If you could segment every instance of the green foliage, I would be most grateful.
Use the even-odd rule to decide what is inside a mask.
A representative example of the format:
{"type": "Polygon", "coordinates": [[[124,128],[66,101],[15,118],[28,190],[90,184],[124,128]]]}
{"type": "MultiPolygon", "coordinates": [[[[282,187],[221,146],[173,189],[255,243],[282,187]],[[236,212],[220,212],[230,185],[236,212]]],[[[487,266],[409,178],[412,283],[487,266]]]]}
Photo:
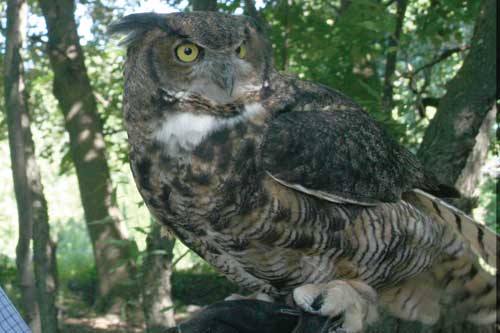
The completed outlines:
{"type": "Polygon", "coordinates": [[[58,239],[57,257],[58,273],[61,287],[65,290],[79,294],[90,306],[96,300],[97,275],[92,250],[91,243],[86,231],[84,222],[71,219],[53,231],[57,231],[58,239]]]}
{"type": "Polygon", "coordinates": [[[394,29],[394,15],[387,11],[384,4],[369,0],[354,1],[344,10],[340,12],[340,1],[296,1],[290,6],[284,1],[270,1],[262,11],[270,24],[269,35],[275,51],[277,67],[283,69],[287,61],[289,65],[288,70],[295,73],[300,77],[319,82],[332,87],[351,97],[380,120],[390,121],[390,117],[384,116],[380,109],[382,85],[379,63],[385,52],[384,45],[386,38],[394,29]]]}
{"type": "Polygon", "coordinates": [[[18,283],[16,279],[17,271],[15,261],[11,258],[0,254],[0,286],[2,287],[13,303],[13,304],[17,306],[20,300],[20,295],[18,283]]]}
{"type": "Polygon", "coordinates": [[[493,177],[486,177],[486,178],[481,185],[480,190],[482,194],[479,199],[479,206],[482,211],[483,209],[484,217],[484,223],[494,230],[500,235],[500,225],[497,220],[497,212],[498,198],[496,190],[497,184],[497,180],[493,177]]]}

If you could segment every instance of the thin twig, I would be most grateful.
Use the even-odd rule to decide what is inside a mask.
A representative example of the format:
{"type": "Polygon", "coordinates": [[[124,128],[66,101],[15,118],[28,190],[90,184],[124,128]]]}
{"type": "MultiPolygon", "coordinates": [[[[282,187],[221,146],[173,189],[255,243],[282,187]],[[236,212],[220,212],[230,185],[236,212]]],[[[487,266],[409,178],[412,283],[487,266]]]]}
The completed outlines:
{"type": "Polygon", "coordinates": [[[187,250],[178,258],[173,262],[171,266],[172,266],[173,269],[177,264],[179,262],[190,252],[192,251],[189,249],[187,250]]]}
{"type": "Polygon", "coordinates": [[[428,68],[429,68],[445,60],[450,57],[454,54],[457,53],[462,52],[470,48],[470,46],[468,45],[462,45],[464,46],[460,46],[453,48],[445,50],[440,54],[428,63],[421,66],[413,71],[410,71],[402,74],[403,77],[409,78],[428,68]]]}

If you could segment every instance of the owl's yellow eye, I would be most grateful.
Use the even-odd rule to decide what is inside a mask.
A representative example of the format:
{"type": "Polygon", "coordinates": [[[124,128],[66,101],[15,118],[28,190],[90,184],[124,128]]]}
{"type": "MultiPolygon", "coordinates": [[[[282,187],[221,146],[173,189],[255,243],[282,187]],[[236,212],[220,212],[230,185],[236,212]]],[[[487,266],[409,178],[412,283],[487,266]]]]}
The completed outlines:
{"type": "Polygon", "coordinates": [[[245,43],[242,43],[236,50],[236,52],[238,56],[240,59],[244,59],[245,58],[247,53],[247,49],[245,43]]]}
{"type": "Polygon", "coordinates": [[[198,56],[200,51],[198,46],[192,43],[183,43],[176,47],[175,53],[177,57],[180,61],[185,62],[187,63],[192,62],[197,59],[198,56]]]}

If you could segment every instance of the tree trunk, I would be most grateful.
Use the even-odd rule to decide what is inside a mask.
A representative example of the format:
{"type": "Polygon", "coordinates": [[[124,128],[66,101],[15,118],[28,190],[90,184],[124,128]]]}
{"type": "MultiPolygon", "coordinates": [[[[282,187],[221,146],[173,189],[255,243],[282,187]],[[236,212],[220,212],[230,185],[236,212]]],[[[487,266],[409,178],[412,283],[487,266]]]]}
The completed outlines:
{"type": "Polygon", "coordinates": [[[147,333],[156,333],[165,331],[166,328],[175,326],[173,303],[171,296],[171,278],[172,270],[173,248],[176,241],[172,238],[161,234],[161,226],[157,223],[153,221],[151,231],[147,238],[147,243],[146,256],[143,266],[143,309],[146,320],[147,333]]]}
{"type": "Polygon", "coordinates": [[[77,33],[77,27],[74,16],[75,5],[73,0],[39,0],[48,30],[48,54],[54,74],[53,92],[65,117],[65,126],[70,136],[70,151],[76,170],[84,213],[93,248],[98,275],[99,304],[112,312],[118,312],[124,300],[118,294],[120,285],[130,281],[129,266],[123,263],[128,262],[130,245],[124,224],[113,197],[113,189],[106,157],[105,143],[102,132],[102,123],[97,111],[97,107],[84,62],[84,56],[77,33]]]}
{"type": "Polygon", "coordinates": [[[27,116],[27,110],[22,69],[21,50],[27,12],[27,3],[22,0],[9,0],[7,11],[7,24],[4,85],[5,91],[5,103],[13,178],[18,211],[18,226],[19,236],[16,248],[16,257],[17,277],[21,294],[21,305],[26,322],[33,332],[41,332],[40,315],[36,297],[36,291],[32,257],[31,243],[33,224],[31,212],[30,193],[27,175],[27,146],[25,142],[27,134],[31,135],[22,124],[22,120],[27,116]]]}
{"type": "Polygon", "coordinates": [[[195,11],[216,11],[217,9],[217,0],[191,0],[192,8],[195,11]]]}
{"type": "Polygon", "coordinates": [[[260,26],[264,31],[268,31],[269,30],[269,26],[266,21],[261,12],[256,8],[255,1],[253,0],[245,0],[244,3],[244,15],[254,18],[260,26]]]}
{"type": "Polygon", "coordinates": [[[19,217],[19,239],[16,251],[16,261],[22,298],[22,306],[28,324],[33,332],[57,333],[57,310],[55,306],[55,296],[57,288],[57,277],[55,263],[55,246],[50,240],[47,205],[43,192],[40,172],[36,161],[34,144],[31,131],[24,80],[24,69],[21,52],[27,21],[27,5],[26,0],[9,0],[7,6],[7,25],[5,63],[5,102],[14,185],[19,217]],[[32,237],[33,241],[35,277],[33,273],[31,242],[32,237]]]}
{"type": "Polygon", "coordinates": [[[58,287],[58,281],[56,255],[56,245],[50,237],[50,230],[48,222],[47,207],[44,197],[39,197],[37,200],[42,203],[42,208],[39,213],[44,217],[35,217],[34,231],[34,263],[37,292],[37,297],[39,305],[41,318],[41,324],[43,333],[54,333],[58,332],[58,324],[56,303],[56,299],[58,287]]]}
{"type": "Polygon", "coordinates": [[[257,20],[260,24],[264,24],[266,22],[264,22],[260,13],[256,8],[254,0],[245,0],[244,3],[244,11],[245,15],[252,17],[257,20]]]}
{"type": "Polygon", "coordinates": [[[338,16],[340,16],[347,11],[348,7],[352,4],[352,0],[341,0],[340,2],[340,6],[338,12],[338,16]]]}
{"type": "Polygon", "coordinates": [[[496,47],[496,0],[487,0],[483,3],[471,43],[471,48],[465,59],[462,67],[457,74],[447,85],[447,92],[440,101],[436,115],[432,120],[424,136],[423,141],[418,152],[418,156],[427,168],[433,171],[442,183],[458,186],[465,196],[471,196],[474,189],[477,185],[477,176],[479,167],[483,164],[486,155],[487,145],[478,140],[478,134],[488,114],[494,107],[496,91],[496,61],[495,57],[496,47]],[[477,153],[479,148],[483,153],[477,153]]]}
{"type": "Polygon", "coordinates": [[[481,169],[484,165],[487,158],[490,145],[490,132],[494,125],[497,108],[495,104],[492,109],[487,114],[479,130],[478,134],[475,138],[475,144],[468,158],[464,168],[455,182],[455,187],[459,190],[463,197],[459,199],[454,199],[453,203],[464,211],[470,214],[476,206],[477,208],[479,191],[478,186],[481,175],[481,169]]]}
{"type": "Polygon", "coordinates": [[[393,106],[393,78],[395,71],[398,51],[398,47],[403,25],[407,7],[407,0],[397,0],[396,25],[395,30],[393,35],[389,37],[388,50],[385,69],[384,78],[383,88],[382,105],[383,110],[390,112],[393,106]]]}
{"type": "Polygon", "coordinates": [[[289,50],[290,46],[290,34],[292,29],[290,19],[290,8],[293,4],[293,0],[287,0],[282,2],[284,19],[284,39],[282,49],[282,64],[281,68],[284,72],[288,71],[290,60],[289,50]]]}

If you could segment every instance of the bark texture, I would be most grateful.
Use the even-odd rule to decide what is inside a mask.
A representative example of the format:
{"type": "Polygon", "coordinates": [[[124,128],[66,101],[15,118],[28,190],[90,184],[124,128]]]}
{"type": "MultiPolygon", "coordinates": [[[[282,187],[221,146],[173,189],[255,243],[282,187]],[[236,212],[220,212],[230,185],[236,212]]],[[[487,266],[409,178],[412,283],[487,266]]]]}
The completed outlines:
{"type": "Polygon", "coordinates": [[[162,235],[160,225],[155,222],[152,225],[152,229],[147,238],[147,243],[146,256],[143,267],[143,309],[146,321],[147,333],[155,333],[164,332],[166,328],[175,326],[173,303],[171,295],[171,282],[173,251],[175,240],[169,236],[162,235]]]}
{"type": "Polygon", "coordinates": [[[74,0],[39,0],[48,30],[48,54],[54,74],[53,91],[65,118],[65,126],[70,136],[70,151],[77,175],[81,199],[94,253],[98,275],[98,288],[100,303],[114,313],[118,311],[123,302],[116,288],[129,279],[128,265],[121,264],[129,259],[129,246],[127,233],[120,214],[112,195],[113,189],[106,157],[106,150],[102,130],[102,122],[97,112],[96,103],[84,63],[84,56],[79,40],[74,14],[75,7],[74,0]]]}
{"type": "Polygon", "coordinates": [[[463,196],[463,198],[455,199],[453,203],[469,214],[476,206],[477,208],[479,191],[478,186],[481,176],[481,169],[486,161],[490,144],[490,132],[494,125],[495,119],[497,112],[497,106],[495,105],[488,113],[483,121],[478,134],[475,139],[475,144],[468,158],[464,168],[455,182],[455,186],[463,196]]]}
{"type": "Polygon", "coordinates": [[[32,137],[24,80],[24,70],[21,51],[27,22],[27,5],[26,0],[9,0],[7,4],[7,31],[5,61],[5,101],[14,186],[18,209],[19,225],[19,239],[16,251],[16,261],[22,298],[22,305],[26,320],[33,333],[41,332],[50,333],[57,332],[57,310],[55,304],[55,299],[57,288],[57,277],[55,259],[55,244],[51,241],[47,209],[47,203],[43,193],[40,171],[36,161],[34,143],[32,137]],[[34,251],[34,273],[32,257],[34,251]],[[31,239],[33,239],[33,251],[31,245],[31,239]]]}
{"type": "Polygon", "coordinates": [[[50,228],[48,222],[47,204],[43,196],[41,183],[38,183],[33,187],[41,189],[37,192],[36,201],[41,203],[41,207],[34,214],[35,223],[33,229],[34,263],[37,292],[37,297],[40,310],[41,320],[41,324],[43,333],[53,333],[58,332],[58,322],[57,317],[58,311],[56,305],[56,299],[58,287],[58,280],[56,256],[56,245],[50,237],[50,228]]]}
{"type": "MultiPolygon", "coordinates": [[[[496,14],[497,0],[484,0],[471,43],[471,48],[464,61],[463,65],[457,74],[447,85],[447,92],[440,101],[437,112],[425,133],[418,155],[428,169],[433,171],[440,181],[448,185],[458,185],[462,191],[466,188],[460,185],[468,182],[463,179],[457,184],[457,182],[465,171],[470,175],[475,175],[481,163],[475,163],[474,169],[466,168],[471,159],[478,158],[473,153],[478,142],[477,137],[488,113],[492,110],[495,102],[496,88],[496,14]]],[[[469,181],[467,192],[476,185],[472,186],[469,181]]],[[[464,193],[465,197],[471,194],[464,193]]],[[[483,152],[480,156],[486,156],[483,152]]]]}

